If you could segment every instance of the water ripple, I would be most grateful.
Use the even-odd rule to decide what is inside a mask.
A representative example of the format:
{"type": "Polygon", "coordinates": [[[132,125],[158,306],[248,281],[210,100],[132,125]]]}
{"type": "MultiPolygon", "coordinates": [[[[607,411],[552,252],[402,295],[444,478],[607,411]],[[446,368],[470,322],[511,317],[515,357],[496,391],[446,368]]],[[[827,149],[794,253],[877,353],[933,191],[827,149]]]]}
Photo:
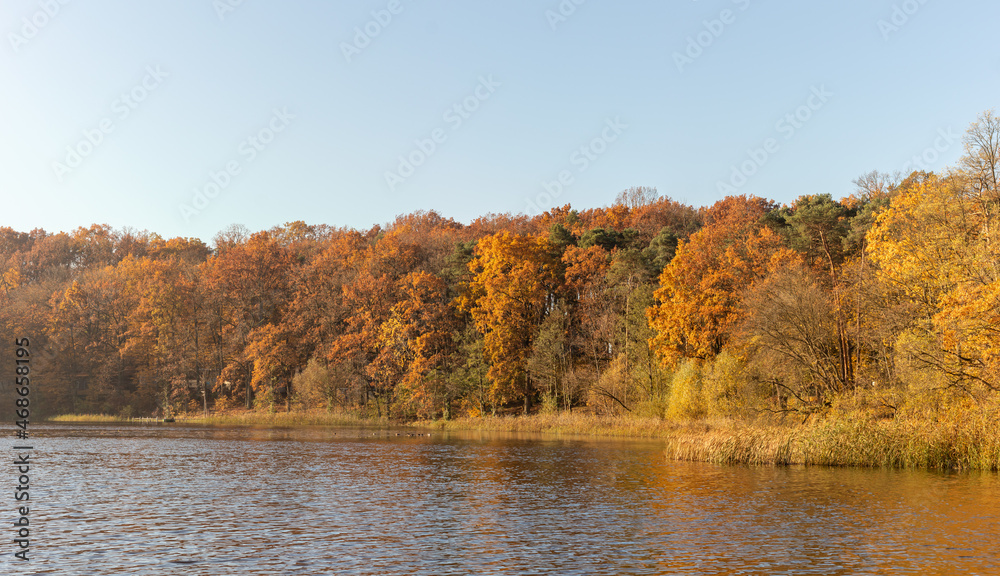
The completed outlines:
{"type": "Polygon", "coordinates": [[[45,426],[37,442],[32,490],[34,562],[39,574],[244,574],[614,574],[813,574],[1000,573],[995,534],[1000,533],[1000,482],[995,475],[945,475],[893,471],[728,467],[666,461],[661,446],[652,442],[610,442],[461,434],[414,437],[392,431],[328,430],[247,430],[177,427],[45,426]]]}

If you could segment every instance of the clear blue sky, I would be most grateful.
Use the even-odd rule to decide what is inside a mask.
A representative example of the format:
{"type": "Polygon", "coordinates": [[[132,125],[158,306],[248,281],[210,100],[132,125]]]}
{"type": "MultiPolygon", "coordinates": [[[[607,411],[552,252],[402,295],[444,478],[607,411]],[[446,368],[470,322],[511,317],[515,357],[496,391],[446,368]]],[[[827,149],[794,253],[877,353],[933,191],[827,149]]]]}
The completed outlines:
{"type": "Polygon", "coordinates": [[[850,0],[815,2],[732,0],[615,1],[601,0],[498,1],[418,0],[331,1],[221,0],[5,0],[0,6],[0,225],[58,231],[96,223],[206,239],[234,222],[256,231],[293,220],[365,228],[418,209],[433,209],[464,222],[489,212],[522,212],[568,202],[579,209],[607,205],[621,189],[640,184],[692,205],[708,205],[720,198],[720,182],[741,184],[733,189],[786,202],[804,193],[850,194],[851,180],[867,170],[912,170],[911,157],[922,155],[927,168],[941,170],[962,155],[959,136],[981,111],[1000,105],[1000,52],[996,40],[1000,3],[990,0],[850,0]],[[542,184],[560,179],[570,183],[551,201],[542,184]],[[399,157],[411,157],[419,166],[401,170],[399,157]],[[196,189],[215,197],[196,202],[196,189]]]}

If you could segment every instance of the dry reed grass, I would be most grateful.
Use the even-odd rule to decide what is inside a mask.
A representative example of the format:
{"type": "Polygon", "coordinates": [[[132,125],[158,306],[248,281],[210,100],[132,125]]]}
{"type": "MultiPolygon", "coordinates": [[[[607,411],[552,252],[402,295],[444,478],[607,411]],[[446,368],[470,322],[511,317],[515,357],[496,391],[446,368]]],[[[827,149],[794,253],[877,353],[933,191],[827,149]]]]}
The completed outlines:
{"type": "MultiPolygon", "coordinates": [[[[580,412],[470,418],[442,421],[411,422],[408,426],[441,430],[470,430],[664,440],[668,457],[675,459],[733,464],[774,465],[814,465],[948,470],[952,469],[994,471],[1000,470],[1000,411],[984,409],[977,414],[959,413],[938,420],[914,417],[878,418],[863,412],[840,412],[798,423],[774,421],[746,422],[724,419],[714,419],[676,422],[663,419],[597,415],[580,412]]],[[[271,412],[235,411],[208,416],[192,415],[178,417],[178,422],[226,426],[282,427],[318,426],[357,427],[386,427],[391,423],[350,414],[315,411],[271,412]]],[[[105,415],[64,415],[51,418],[55,422],[120,422],[127,419],[105,415]]]]}

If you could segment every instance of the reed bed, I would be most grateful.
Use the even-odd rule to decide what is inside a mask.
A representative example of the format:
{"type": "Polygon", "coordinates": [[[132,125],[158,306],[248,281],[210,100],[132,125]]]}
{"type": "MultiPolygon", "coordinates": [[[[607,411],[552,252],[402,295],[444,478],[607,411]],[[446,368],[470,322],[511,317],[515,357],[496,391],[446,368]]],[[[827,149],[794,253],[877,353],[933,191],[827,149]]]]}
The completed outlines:
{"type": "Polygon", "coordinates": [[[835,419],[796,426],[726,424],[712,427],[704,434],[680,434],[668,439],[668,452],[673,458],[724,463],[769,464],[788,464],[946,470],[971,470],[1000,471],[1000,424],[996,421],[962,421],[942,422],[932,421],[835,419]]]}
{"type": "Polygon", "coordinates": [[[47,418],[46,421],[51,422],[74,423],[98,423],[121,422],[129,420],[125,417],[103,414],[64,414],[47,418]]]}
{"type": "Polygon", "coordinates": [[[440,420],[417,422],[419,426],[441,430],[477,430],[503,432],[562,434],[593,436],[645,438],[664,438],[678,425],[654,418],[640,418],[620,416],[598,416],[593,414],[560,412],[549,414],[535,414],[524,416],[488,416],[473,418],[462,418],[445,421],[440,420]]]}
{"type": "Polygon", "coordinates": [[[661,420],[562,413],[558,414],[465,419],[421,423],[428,427],[444,430],[472,429],[507,432],[527,432],[612,437],[653,438],[665,440],[668,457],[673,459],[734,464],[775,465],[810,465],[952,470],[1000,470],[1000,419],[983,417],[944,421],[909,419],[875,419],[862,414],[843,414],[800,424],[769,422],[748,423],[723,419],[680,422],[661,420]]]}
{"type": "MultiPolygon", "coordinates": [[[[685,421],[561,412],[523,416],[496,416],[402,423],[370,418],[355,414],[318,411],[268,412],[260,411],[227,412],[206,416],[191,414],[176,417],[178,422],[225,426],[270,427],[304,427],[309,426],[386,428],[389,424],[439,430],[471,430],[664,440],[668,458],[730,464],[847,466],[915,469],[1000,471],[1000,413],[993,410],[975,413],[962,413],[943,419],[913,417],[879,418],[860,412],[844,412],[811,419],[805,423],[774,421],[747,422],[724,419],[685,421]]],[[[51,418],[52,422],[123,422],[129,419],[107,415],[64,415],[51,418]]]]}
{"type": "Polygon", "coordinates": [[[368,418],[349,413],[335,412],[316,410],[310,411],[276,412],[260,411],[225,412],[208,415],[190,414],[177,417],[176,422],[226,426],[267,427],[299,427],[314,426],[337,427],[384,427],[388,425],[388,421],[368,418]]]}

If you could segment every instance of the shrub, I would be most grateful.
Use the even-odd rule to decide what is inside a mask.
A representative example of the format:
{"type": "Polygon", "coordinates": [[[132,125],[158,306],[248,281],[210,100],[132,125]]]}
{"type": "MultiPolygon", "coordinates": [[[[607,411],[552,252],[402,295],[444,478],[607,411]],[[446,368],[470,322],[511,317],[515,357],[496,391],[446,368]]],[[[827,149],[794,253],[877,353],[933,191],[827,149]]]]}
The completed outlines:
{"type": "Polygon", "coordinates": [[[667,417],[676,420],[685,419],[696,419],[705,416],[706,410],[703,392],[703,377],[701,368],[696,360],[688,359],[682,362],[674,374],[671,384],[669,404],[667,411],[667,417]]]}

